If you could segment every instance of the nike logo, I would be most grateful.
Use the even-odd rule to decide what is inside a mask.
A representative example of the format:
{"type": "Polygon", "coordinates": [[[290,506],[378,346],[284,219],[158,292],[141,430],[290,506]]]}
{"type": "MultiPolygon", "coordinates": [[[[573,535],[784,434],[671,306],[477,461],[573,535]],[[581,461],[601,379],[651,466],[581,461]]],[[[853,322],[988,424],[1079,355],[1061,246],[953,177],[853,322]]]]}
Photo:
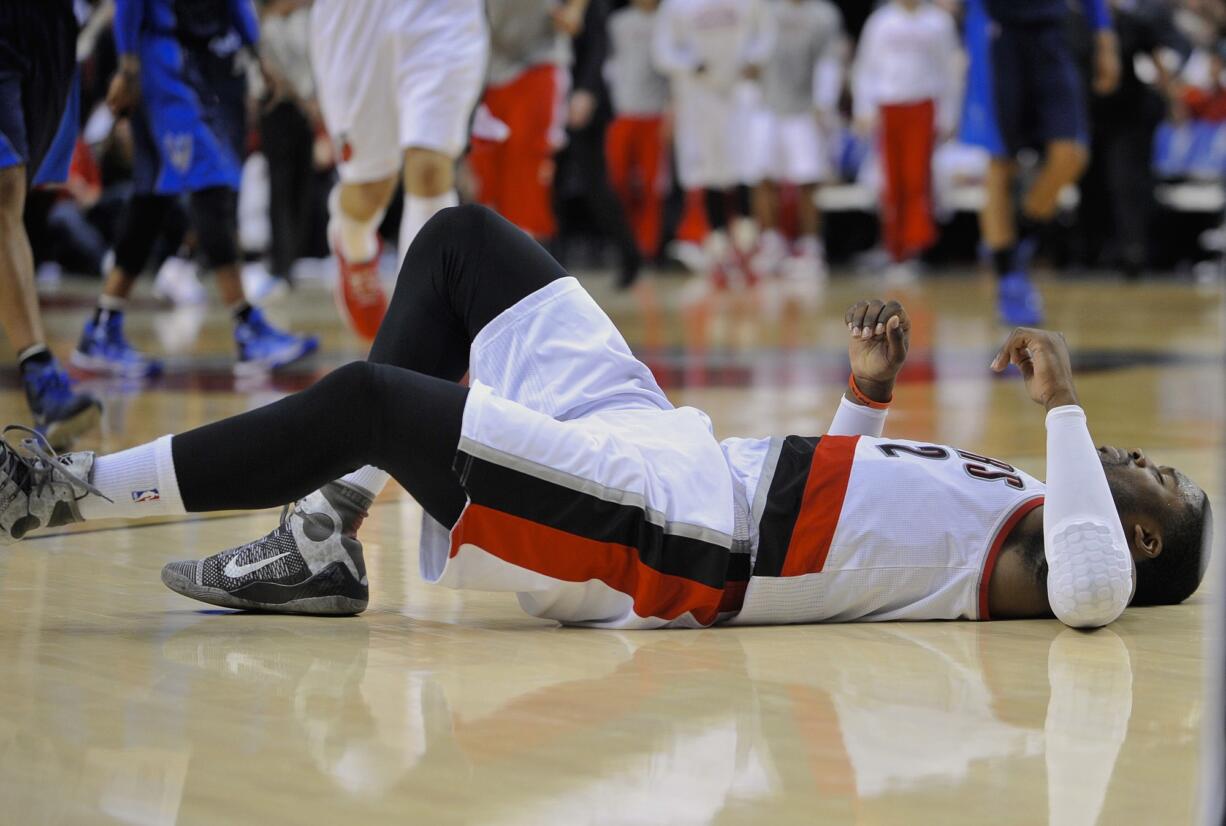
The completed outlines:
{"type": "Polygon", "coordinates": [[[233,579],[237,579],[260,570],[281,558],[290,555],[288,551],[280,554],[248,564],[237,564],[237,554],[228,561],[223,571],[226,576],[233,579]]]}

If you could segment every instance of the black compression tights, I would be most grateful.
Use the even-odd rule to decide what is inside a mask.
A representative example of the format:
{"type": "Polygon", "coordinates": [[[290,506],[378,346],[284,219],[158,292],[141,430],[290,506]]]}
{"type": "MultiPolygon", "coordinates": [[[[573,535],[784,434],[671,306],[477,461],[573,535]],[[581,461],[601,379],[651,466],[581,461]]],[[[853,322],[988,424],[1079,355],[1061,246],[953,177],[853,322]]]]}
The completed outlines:
{"type": "Polygon", "coordinates": [[[445,525],[453,525],[466,500],[452,469],[468,389],[456,383],[467,372],[470,343],[487,322],[523,298],[566,273],[537,243],[492,211],[475,205],[444,209],[423,227],[407,252],[388,311],[366,361],[340,367],[308,389],[270,405],[180,434],[172,442],[175,469],[185,508],[190,512],[274,507],[303,496],[327,482],[369,463],[387,471],[435,518],[445,525]]]}

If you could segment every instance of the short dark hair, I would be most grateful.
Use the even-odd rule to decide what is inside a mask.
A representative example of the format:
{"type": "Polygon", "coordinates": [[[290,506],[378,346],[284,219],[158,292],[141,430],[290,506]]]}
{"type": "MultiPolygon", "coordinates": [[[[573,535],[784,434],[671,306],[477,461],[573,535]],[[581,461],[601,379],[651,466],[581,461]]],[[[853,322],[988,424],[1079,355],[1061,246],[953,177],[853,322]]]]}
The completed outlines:
{"type": "Polygon", "coordinates": [[[1212,541],[1212,513],[1208,496],[1202,492],[1199,501],[1177,510],[1164,520],[1162,551],[1158,556],[1137,563],[1137,588],[1132,604],[1140,606],[1179,604],[1196,591],[1208,566],[1212,541]]]}

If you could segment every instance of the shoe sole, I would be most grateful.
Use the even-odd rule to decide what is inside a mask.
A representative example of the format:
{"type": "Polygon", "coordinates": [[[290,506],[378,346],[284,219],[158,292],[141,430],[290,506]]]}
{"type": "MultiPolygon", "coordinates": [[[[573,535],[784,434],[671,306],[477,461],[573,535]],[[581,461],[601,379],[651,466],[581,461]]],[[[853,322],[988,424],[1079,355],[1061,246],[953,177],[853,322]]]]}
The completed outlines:
{"type": "Polygon", "coordinates": [[[44,429],[43,434],[53,449],[61,452],[70,449],[77,437],[99,425],[101,418],[101,405],[93,404],[73,416],[66,419],[50,423],[44,429]]]}
{"type": "Polygon", "coordinates": [[[119,378],[152,378],[160,374],[162,370],[160,366],[148,365],[138,368],[118,366],[113,362],[101,357],[90,356],[78,350],[74,350],[69,360],[71,365],[81,370],[96,374],[119,378]]]}
{"type": "MultiPolygon", "coordinates": [[[[241,610],[286,614],[325,616],[351,616],[365,612],[369,601],[338,595],[306,597],[288,600],[282,603],[272,603],[245,599],[223,589],[198,584],[177,572],[168,565],[161,570],[161,581],[172,591],[195,600],[216,606],[241,610]]],[[[327,575],[330,566],[300,585],[288,586],[296,589],[309,586],[312,582],[327,575]]]]}

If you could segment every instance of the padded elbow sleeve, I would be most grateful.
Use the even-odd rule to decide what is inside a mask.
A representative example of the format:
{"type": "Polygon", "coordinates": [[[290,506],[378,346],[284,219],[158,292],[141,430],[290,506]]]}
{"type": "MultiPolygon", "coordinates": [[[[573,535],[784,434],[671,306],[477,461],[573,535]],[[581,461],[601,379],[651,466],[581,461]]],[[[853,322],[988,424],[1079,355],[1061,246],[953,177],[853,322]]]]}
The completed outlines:
{"type": "Polygon", "coordinates": [[[1045,553],[1048,563],[1048,598],[1055,616],[1071,627],[1098,627],[1114,621],[1124,611],[1132,594],[1133,566],[1124,531],[1099,457],[1090,436],[1083,411],[1077,406],[1063,406],[1050,411],[1047,418],[1047,447],[1048,477],[1044,516],[1045,553]]]}

